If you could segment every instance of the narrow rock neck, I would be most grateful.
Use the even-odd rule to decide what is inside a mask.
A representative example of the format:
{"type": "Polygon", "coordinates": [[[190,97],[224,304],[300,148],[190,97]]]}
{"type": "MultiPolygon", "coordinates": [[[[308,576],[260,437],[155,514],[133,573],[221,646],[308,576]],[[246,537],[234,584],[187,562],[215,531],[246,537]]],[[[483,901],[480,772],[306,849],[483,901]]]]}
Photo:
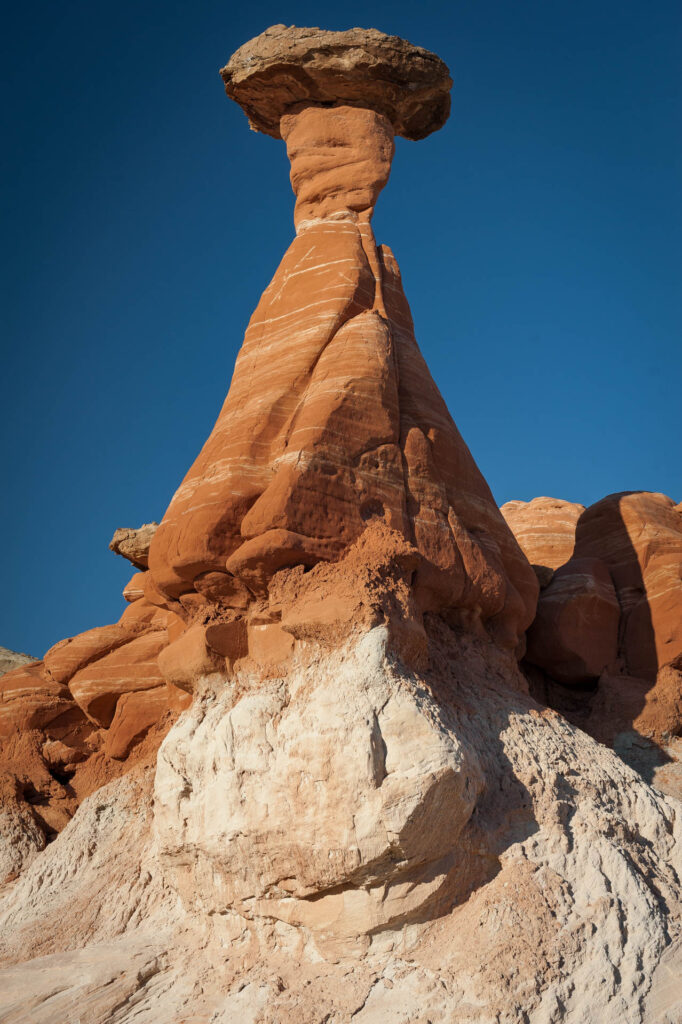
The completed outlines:
{"type": "Polygon", "coordinates": [[[306,106],[297,112],[284,115],[281,120],[281,130],[291,164],[290,178],[296,198],[294,221],[299,235],[315,224],[351,221],[357,226],[365,253],[376,282],[374,310],[386,319],[380,263],[370,222],[379,193],[388,181],[395,148],[393,127],[386,117],[370,109],[345,106],[328,107],[306,106]]]}
{"type": "Polygon", "coordinates": [[[294,217],[297,233],[301,233],[308,225],[324,220],[348,220],[369,222],[379,193],[388,181],[394,150],[394,135],[392,125],[386,117],[372,110],[346,106],[326,107],[306,106],[297,112],[284,115],[281,120],[281,132],[291,164],[290,179],[296,198],[294,217]]]}

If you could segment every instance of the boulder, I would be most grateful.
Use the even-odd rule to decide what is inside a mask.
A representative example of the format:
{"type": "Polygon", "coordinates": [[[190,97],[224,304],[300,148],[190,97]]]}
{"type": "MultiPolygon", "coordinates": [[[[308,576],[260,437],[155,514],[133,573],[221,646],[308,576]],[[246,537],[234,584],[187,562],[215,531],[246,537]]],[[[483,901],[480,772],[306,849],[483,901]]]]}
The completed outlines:
{"type": "Polygon", "coordinates": [[[521,548],[538,575],[541,585],[545,585],[552,579],[552,571],[565,564],[573,555],[577,522],[586,508],[580,504],[548,497],[537,497],[528,502],[517,500],[506,502],[500,510],[521,548]]]}
{"type": "Polygon", "coordinates": [[[620,617],[620,607],[608,568],[599,558],[574,558],[556,570],[548,586],[541,591],[536,617],[527,634],[527,660],[543,669],[561,683],[581,683],[591,679],[595,680],[610,666],[615,664],[618,654],[618,632],[620,617]]]}
{"type": "Polygon", "coordinates": [[[664,495],[647,492],[628,492],[608,496],[589,508],[581,518],[576,533],[576,557],[599,557],[608,565],[622,610],[621,653],[630,674],[654,680],[659,668],[674,661],[682,652],[682,516],[671,499],[664,495]]]}
{"type": "Polygon", "coordinates": [[[111,550],[125,558],[138,568],[147,569],[149,547],[158,525],[155,521],[136,528],[117,528],[109,545],[111,550]]]}

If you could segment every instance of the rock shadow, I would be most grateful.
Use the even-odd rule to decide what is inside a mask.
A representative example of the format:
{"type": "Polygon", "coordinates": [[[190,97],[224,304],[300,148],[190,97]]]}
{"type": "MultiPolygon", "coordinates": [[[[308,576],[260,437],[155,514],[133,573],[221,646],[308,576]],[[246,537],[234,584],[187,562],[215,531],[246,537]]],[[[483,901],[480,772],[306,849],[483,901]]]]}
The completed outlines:
{"type": "Polygon", "coordinates": [[[425,624],[429,642],[430,665],[416,678],[417,690],[425,691],[438,708],[444,728],[476,752],[483,773],[483,787],[473,812],[449,855],[411,870],[409,881],[419,885],[441,876],[442,882],[423,903],[400,919],[394,919],[373,930],[372,935],[408,924],[425,924],[447,916],[498,875],[502,868],[502,856],[512,845],[523,842],[539,831],[540,825],[535,815],[532,795],[505,751],[503,736],[514,714],[522,716],[538,708],[534,699],[514,688],[516,673],[513,667],[506,671],[505,655],[500,655],[500,665],[490,666],[488,658],[494,649],[491,644],[446,623],[437,615],[425,615],[425,624]],[[489,689],[483,691],[481,684],[490,683],[489,689]]]}
{"type": "Polygon", "coordinates": [[[623,513],[622,502],[627,496],[639,492],[621,492],[609,496],[584,510],[577,523],[573,553],[569,562],[579,559],[600,559],[609,570],[620,607],[618,634],[618,654],[615,663],[608,665],[600,677],[584,682],[572,684],[560,683],[526,663],[524,667],[529,678],[532,695],[611,748],[649,783],[653,783],[656,770],[673,760],[661,745],[639,731],[634,724],[647,705],[647,695],[656,682],[659,663],[652,617],[640,561],[623,513]]]}

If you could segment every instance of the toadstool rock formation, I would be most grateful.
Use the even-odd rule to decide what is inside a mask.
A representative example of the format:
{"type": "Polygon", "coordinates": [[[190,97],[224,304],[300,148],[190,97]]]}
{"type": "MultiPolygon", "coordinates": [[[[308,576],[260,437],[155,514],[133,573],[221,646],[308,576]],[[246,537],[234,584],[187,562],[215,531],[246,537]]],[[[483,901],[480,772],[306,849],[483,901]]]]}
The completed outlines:
{"type": "Polygon", "coordinates": [[[360,536],[381,523],[389,533],[374,530],[378,545],[406,545],[403,572],[411,575],[413,627],[419,630],[423,612],[442,612],[455,621],[488,628],[506,647],[518,648],[536,607],[537,583],[435,386],[417,346],[397,263],[387,246],[377,246],[370,224],[375,204],[389,177],[396,133],[417,139],[440,127],[448,114],[450,77],[443,63],[430,53],[375,31],[322,32],[276,27],[241,48],[221,72],[229,95],[242,105],[252,124],[286,141],[294,193],[296,236],[250,321],[223,409],[211,434],[170,505],[150,546],[149,567],[154,590],[167,603],[193,607],[195,616],[232,613],[261,627],[272,578],[282,570],[340,561],[360,536]]]}
{"type": "MultiPolygon", "coordinates": [[[[536,609],[539,579],[496,505],[419,352],[396,260],[371,232],[371,213],[390,172],[395,133],[417,140],[445,124],[449,108],[450,73],[435,55],[372,29],[332,32],[276,26],[240,48],[221,73],[229,96],[241,104],[253,127],[285,142],[291,165],[296,236],[253,315],[216,425],[176,493],[124,595],[129,604],[118,622],[58,643],[38,662],[0,679],[0,726],[7,740],[0,901],[0,1005],[6,1021],[212,1022],[377,1024],[381,1021],[634,1023],[650,1012],[674,1014],[682,994],[669,984],[679,958],[681,816],[674,801],[652,788],[610,751],[532,698],[518,665],[536,609]]],[[[594,602],[609,605],[608,583],[591,552],[584,557],[601,588],[594,602]]]]}

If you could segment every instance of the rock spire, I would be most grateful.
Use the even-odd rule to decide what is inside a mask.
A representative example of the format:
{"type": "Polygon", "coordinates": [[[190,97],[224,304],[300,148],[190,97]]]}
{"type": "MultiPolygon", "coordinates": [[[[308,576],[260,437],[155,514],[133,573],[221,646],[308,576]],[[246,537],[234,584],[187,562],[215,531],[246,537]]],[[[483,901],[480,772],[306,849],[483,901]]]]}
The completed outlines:
{"type": "MultiPolygon", "coordinates": [[[[7,1021],[83,1020],[95,1024],[168,1021],[370,1024],[387,1021],[611,1024],[680,1019],[680,808],[568,719],[535,702],[519,662],[542,582],[543,594],[528,653],[535,691],[584,681],[617,655],[647,673],[679,653],[679,513],[664,496],[631,496],[588,509],[548,499],[499,511],[419,352],[396,260],[371,230],[373,208],[389,177],[396,133],[417,140],[444,125],[449,109],[450,76],[437,56],[375,30],[325,31],[276,26],[242,47],[222,71],[227,93],[241,104],[253,127],[285,142],[291,166],[296,235],[249,323],[227,398],[215,426],[160,523],[115,533],[111,547],[139,568],[123,591],[128,606],[117,623],[59,642],[38,662],[20,665],[0,678],[0,1014],[7,1021]]],[[[672,708],[680,676],[671,660],[665,690],[672,708]]],[[[601,688],[603,707],[616,697],[622,674],[601,688]]]]}
{"type": "Polygon", "coordinates": [[[274,577],[281,592],[281,571],[342,561],[351,546],[371,530],[375,553],[401,547],[401,573],[414,598],[409,615],[417,631],[424,612],[439,611],[475,630],[487,627],[505,646],[520,647],[535,609],[537,582],[456,427],[418,349],[397,263],[388,246],[376,244],[370,221],[379,193],[388,182],[396,132],[416,139],[440,127],[447,116],[451,81],[445,65],[431,53],[373,30],[332,33],[276,26],[242,47],[222,71],[228,94],[243,107],[253,127],[285,140],[295,196],[296,236],[250,321],[228,395],[214,429],[163,518],[149,550],[150,587],[171,605],[191,605],[193,617],[239,618],[248,634],[252,623],[292,626],[270,588],[274,577]]]}

